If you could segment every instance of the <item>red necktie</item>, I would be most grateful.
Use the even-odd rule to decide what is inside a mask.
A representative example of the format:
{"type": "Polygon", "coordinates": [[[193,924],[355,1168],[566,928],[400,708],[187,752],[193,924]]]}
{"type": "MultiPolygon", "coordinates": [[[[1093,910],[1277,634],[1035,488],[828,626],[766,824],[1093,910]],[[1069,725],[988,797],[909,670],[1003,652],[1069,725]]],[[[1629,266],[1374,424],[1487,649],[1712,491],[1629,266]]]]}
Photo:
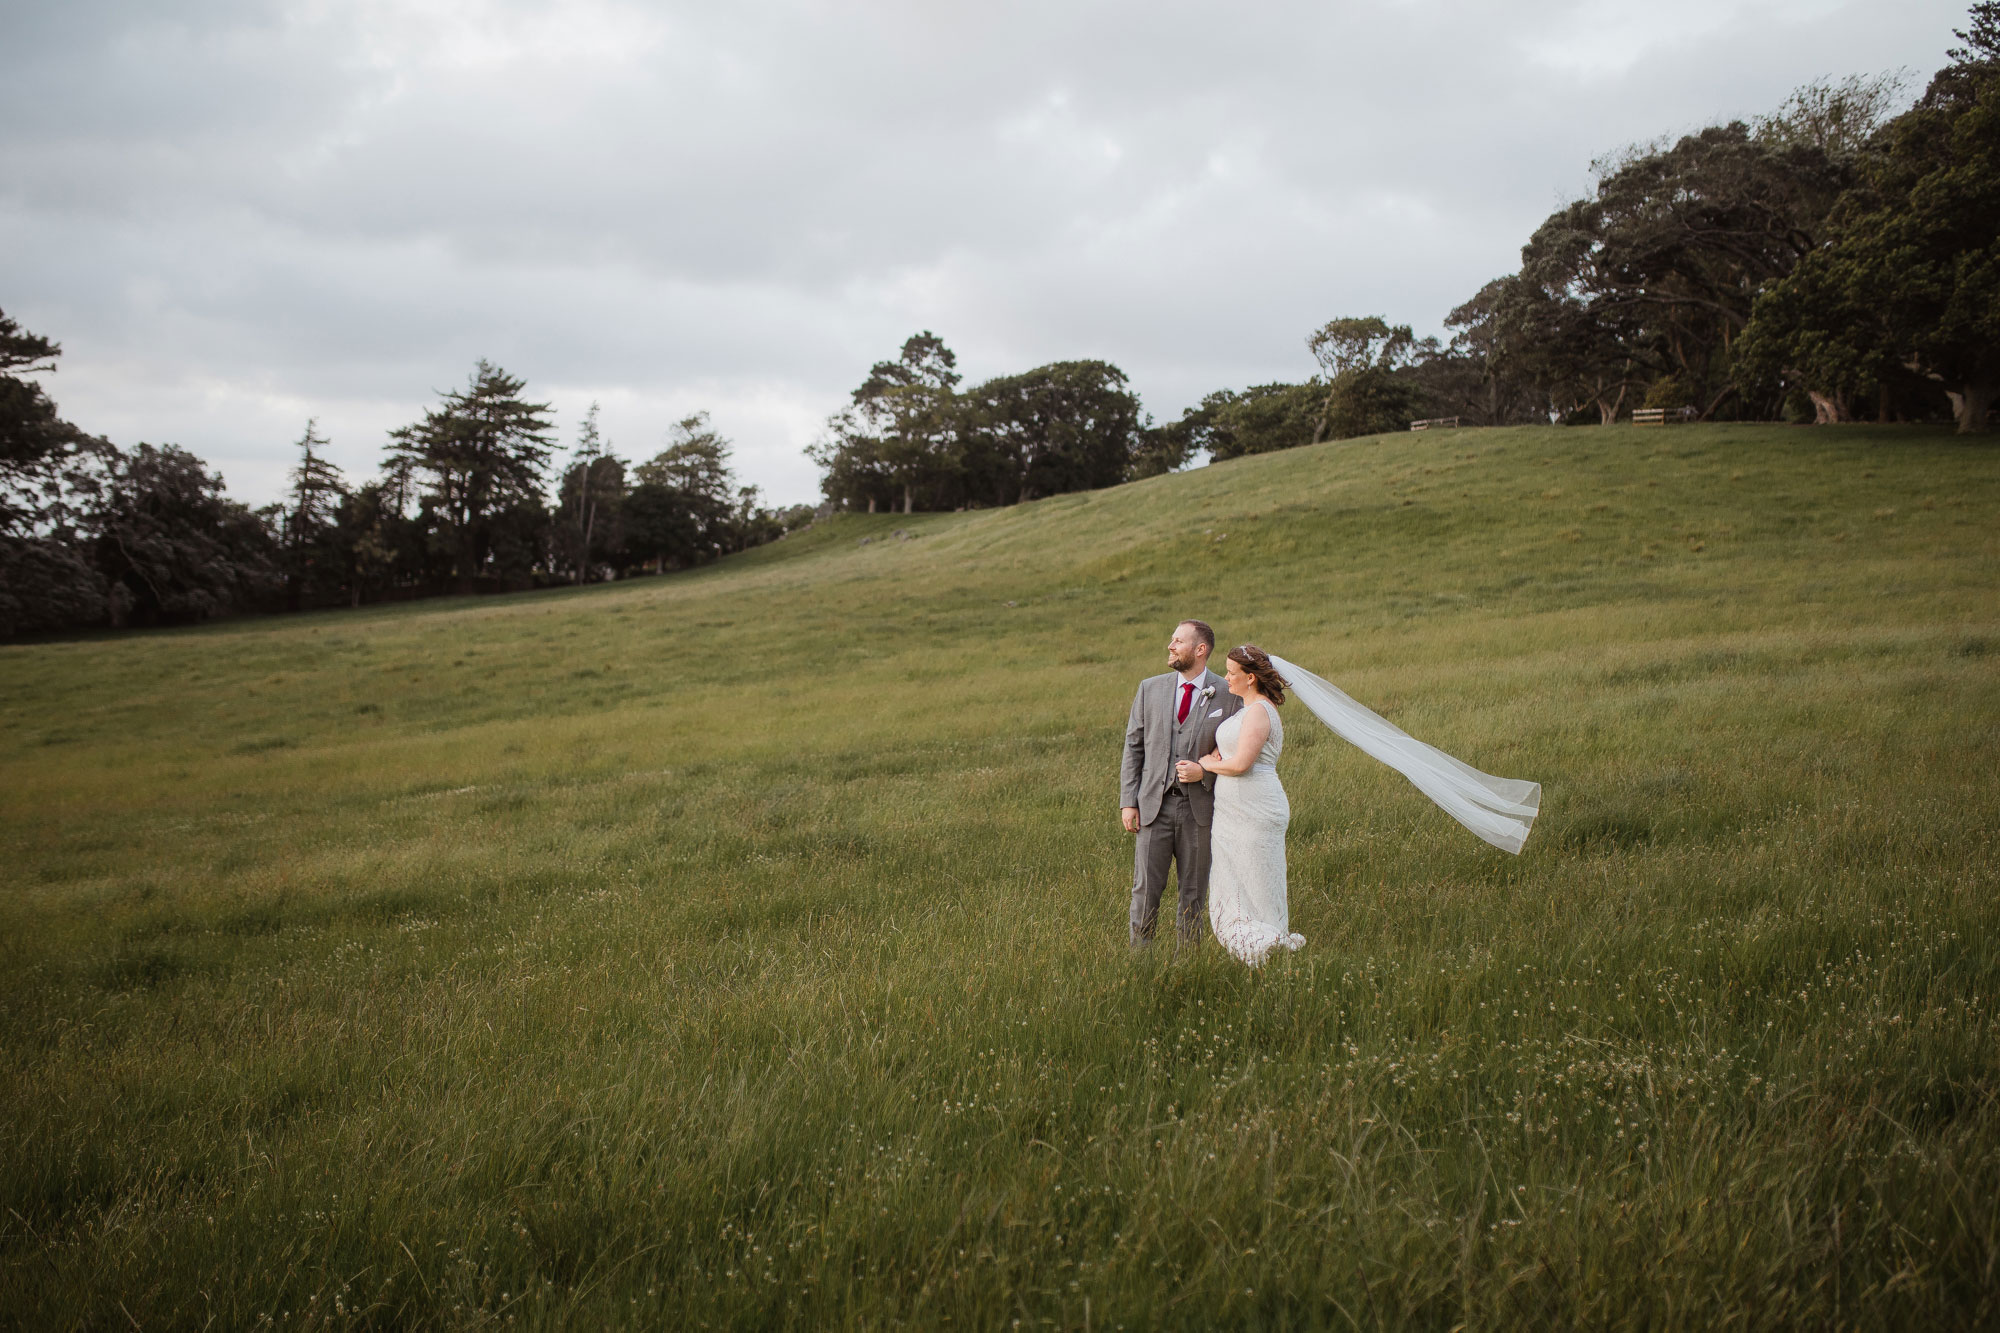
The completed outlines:
{"type": "Polygon", "coordinates": [[[1188,716],[1194,685],[1189,682],[1184,682],[1182,686],[1182,695],[1177,716],[1177,724],[1184,723],[1188,716]]]}

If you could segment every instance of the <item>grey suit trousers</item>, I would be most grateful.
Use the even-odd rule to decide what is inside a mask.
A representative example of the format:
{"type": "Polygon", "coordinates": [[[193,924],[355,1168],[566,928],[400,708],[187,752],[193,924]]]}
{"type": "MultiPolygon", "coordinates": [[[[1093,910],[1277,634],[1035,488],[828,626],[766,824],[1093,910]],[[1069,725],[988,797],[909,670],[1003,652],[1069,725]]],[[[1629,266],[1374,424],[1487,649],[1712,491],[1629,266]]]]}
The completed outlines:
{"type": "Polygon", "coordinates": [[[1171,864],[1176,869],[1178,882],[1178,937],[1191,944],[1201,939],[1207,912],[1209,828],[1197,822],[1189,797],[1170,789],[1163,799],[1157,819],[1141,827],[1136,837],[1134,885],[1130,915],[1131,941],[1136,946],[1152,939],[1171,864]]]}

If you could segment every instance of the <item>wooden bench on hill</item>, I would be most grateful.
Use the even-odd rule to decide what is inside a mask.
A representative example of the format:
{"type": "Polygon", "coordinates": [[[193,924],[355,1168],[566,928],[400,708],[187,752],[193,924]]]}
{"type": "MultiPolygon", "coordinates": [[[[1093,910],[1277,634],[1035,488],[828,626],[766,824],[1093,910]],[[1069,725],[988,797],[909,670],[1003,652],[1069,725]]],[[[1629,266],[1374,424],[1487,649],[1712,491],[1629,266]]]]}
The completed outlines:
{"type": "Polygon", "coordinates": [[[1662,426],[1666,424],[1691,422],[1697,419],[1699,415],[1698,409],[1692,406],[1684,406],[1677,408],[1640,408],[1634,410],[1632,420],[1634,425],[1643,426],[1649,425],[1662,426]]]}
{"type": "Polygon", "coordinates": [[[1420,431],[1432,428],[1457,428],[1460,424],[1461,417],[1456,416],[1412,421],[1410,425],[1410,431],[1420,431]]]}

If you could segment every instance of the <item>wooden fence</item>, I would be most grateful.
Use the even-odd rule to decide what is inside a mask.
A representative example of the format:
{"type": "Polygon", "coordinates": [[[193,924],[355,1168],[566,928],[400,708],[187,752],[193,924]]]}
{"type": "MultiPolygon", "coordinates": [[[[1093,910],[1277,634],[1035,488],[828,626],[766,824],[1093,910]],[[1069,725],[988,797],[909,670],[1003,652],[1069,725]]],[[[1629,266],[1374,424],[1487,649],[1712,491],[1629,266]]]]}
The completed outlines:
{"type": "Polygon", "coordinates": [[[1692,406],[1684,406],[1677,408],[1640,408],[1634,410],[1632,420],[1634,425],[1643,426],[1661,426],[1671,423],[1693,422],[1699,415],[1698,409],[1692,406]]]}

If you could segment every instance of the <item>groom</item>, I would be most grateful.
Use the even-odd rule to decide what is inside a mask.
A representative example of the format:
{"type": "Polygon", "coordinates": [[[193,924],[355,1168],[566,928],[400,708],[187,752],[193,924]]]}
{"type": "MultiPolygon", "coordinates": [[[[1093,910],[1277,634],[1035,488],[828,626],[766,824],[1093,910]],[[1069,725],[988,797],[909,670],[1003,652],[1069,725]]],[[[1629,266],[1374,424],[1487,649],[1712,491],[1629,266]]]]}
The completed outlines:
{"type": "Polygon", "coordinates": [[[1141,681],[1129,714],[1121,772],[1121,818],[1125,831],[1137,835],[1130,927],[1132,945],[1139,946],[1152,938],[1170,864],[1178,871],[1179,939],[1191,943],[1199,940],[1206,909],[1213,788],[1213,775],[1203,774],[1200,782],[1181,782],[1176,774],[1179,762],[1197,760],[1214,749],[1216,728],[1242,705],[1207,664],[1215,642],[1213,630],[1201,620],[1186,620],[1177,625],[1168,646],[1169,672],[1141,681]]]}

